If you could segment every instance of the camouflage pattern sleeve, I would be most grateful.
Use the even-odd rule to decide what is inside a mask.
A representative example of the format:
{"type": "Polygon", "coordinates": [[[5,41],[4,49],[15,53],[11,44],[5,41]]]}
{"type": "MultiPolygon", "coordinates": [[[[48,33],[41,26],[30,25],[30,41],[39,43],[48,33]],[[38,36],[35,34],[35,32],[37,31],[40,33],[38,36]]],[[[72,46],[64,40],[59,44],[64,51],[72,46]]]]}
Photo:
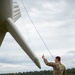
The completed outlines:
{"type": "Polygon", "coordinates": [[[44,58],[44,61],[47,66],[50,66],[55,67],[56,65],[56,64],[52,62],[48,62],[47,59],[44,58]]]}
{"type": "Polygon", "coordinates": [[[66,67],[64,65],[64,70],[63,75],[66,75],[66,67]]]}

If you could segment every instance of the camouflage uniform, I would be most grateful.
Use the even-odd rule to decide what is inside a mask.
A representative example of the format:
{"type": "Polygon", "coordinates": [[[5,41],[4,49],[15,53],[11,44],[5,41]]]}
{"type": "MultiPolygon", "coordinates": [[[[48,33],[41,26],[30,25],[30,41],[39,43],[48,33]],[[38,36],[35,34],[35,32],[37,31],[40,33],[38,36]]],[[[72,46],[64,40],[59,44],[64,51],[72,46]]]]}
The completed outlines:
{"type": "Polygon", "coordinates": [[[60,63],[58,63],[48,62],[47,59],[44,59],[45,64],[49,66],[52,66],[54,70],[53,73],[53,75],[66,75],[66,69],[64,65],[60,63]]]}

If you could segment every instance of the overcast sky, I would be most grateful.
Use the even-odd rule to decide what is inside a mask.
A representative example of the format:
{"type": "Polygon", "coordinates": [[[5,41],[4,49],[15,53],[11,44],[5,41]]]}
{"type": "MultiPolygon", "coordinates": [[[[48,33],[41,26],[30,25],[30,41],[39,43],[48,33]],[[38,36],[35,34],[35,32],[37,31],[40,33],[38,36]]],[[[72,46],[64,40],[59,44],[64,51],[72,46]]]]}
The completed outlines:
{"type": "MultiPolygon", "coordinates": [[[[54,57],[58,55],[61,56],[62,60],[62,63],[65,64],[66,68],[71,68],[75,67],[75,0],[22,0],[29,14],[34,23],[38,30],[45,42],[47,46],[50,50],[52,54],[54,57]]],[[[7,73],[18,72],[35,71],[33,70],[39,71],[39,70],[36,66],[32,61],[21,48],[9,33],[7,33],[5,38],[3,42],[1,47],[0,48],[0,73],[7,73]]],[[[45,65],[41,57],[43,53],[45,55],[48,60],[49,61],[53,61],[52,57],[51,56],[46,48],[43,43],[35,29],[30,20],[27,14],[21,1],[21,0],[17,0],[18,3],[20,8],[21,14],[21,18],[15,23],[18,28],[21,32],[29,46],[39,59],[42,69],[40,70],[48,70],[52,69],[52,68],[45,65]]]]}

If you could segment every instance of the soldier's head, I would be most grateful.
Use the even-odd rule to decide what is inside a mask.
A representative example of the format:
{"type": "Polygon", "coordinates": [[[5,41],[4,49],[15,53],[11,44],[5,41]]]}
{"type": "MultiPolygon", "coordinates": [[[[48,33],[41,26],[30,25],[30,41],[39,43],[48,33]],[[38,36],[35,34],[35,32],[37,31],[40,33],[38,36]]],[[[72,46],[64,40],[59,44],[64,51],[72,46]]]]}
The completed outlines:
{"type": "Polygon", "coordinates": [[[55,59],[56,64],[57,63],[61,61],[61,60],[60,56],[56,56],[55,59]]]}

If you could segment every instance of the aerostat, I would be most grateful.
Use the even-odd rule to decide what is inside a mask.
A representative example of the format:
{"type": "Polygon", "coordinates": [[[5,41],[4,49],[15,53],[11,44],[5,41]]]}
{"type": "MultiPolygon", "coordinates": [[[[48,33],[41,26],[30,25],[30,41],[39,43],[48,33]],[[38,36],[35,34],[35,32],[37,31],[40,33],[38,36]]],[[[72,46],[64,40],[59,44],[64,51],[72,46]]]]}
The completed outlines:
{"type": "Polygon", "coordinates": [[[18,20],[21,16],[20,10],[18,5],[16,1],[17,0],[0,0],[0,47],[2,43],[5,36],[8,31],[16,41],[26,53],[36,65],[40,68],[41,68],[38,58],[36,57],[27,44],[25,40],[20,32],[16,26],[14,22],[18,20]]]}

